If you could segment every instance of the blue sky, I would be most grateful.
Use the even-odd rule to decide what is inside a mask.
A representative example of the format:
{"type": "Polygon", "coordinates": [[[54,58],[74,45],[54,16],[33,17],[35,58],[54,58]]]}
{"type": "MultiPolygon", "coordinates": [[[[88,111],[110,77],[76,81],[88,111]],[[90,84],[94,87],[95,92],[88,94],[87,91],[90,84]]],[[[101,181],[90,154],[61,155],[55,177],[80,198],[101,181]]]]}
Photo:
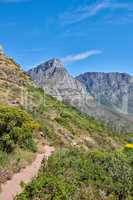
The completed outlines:
{"type": "Polygon", "coordinates": [[[76,75],[88,71],[103,71],[107,72],[111,71],[126,72],[133,74],[133,0],[0,0],[0,43],[4,48],[7,55],[11,56],[26,70],[34,66],[51,58],[56,57],[61,59],[71,74],[76,75]]]}

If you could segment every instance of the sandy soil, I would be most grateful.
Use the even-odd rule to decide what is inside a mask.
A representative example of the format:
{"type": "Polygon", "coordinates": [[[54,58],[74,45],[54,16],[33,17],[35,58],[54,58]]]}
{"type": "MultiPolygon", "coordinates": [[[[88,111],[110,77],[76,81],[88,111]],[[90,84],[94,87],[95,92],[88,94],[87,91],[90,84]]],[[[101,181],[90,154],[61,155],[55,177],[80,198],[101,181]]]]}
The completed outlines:
{"type": "Polygon", "coordinates": [[[4,184],[2,185],[1,190],[0,196],[0,200],[13,200],[15,196],[23,191],[23,189],[20,185],[22,182],[27,184],[28,183],[35,177],[36,177],[39,170],[41,166],[42,161],[45,157],[46,160],[53,153],[54,149],[54,148],[47,145],[45,145],[42,153],[37,154],[36,158],[33,163],[29,166],[28,166],[24,169],[23,169],[18,173],[13,175],[12,179],[8,181],[4,184]]]}

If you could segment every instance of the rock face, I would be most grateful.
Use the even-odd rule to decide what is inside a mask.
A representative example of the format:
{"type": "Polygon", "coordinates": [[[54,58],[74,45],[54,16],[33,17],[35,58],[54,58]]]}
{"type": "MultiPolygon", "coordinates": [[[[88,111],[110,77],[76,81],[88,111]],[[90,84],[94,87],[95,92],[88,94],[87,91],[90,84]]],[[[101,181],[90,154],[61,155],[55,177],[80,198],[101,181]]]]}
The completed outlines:
{"type": "MultiPolygon", "coordinates": [[[[121,91],[125,82],[128,82],[127,78],[124,79],[124,82],[116,86],[115,85],[115,81],[111,78],[106,77],[106,85],[103,79],[101,84],[100,78],[94,79],[94,77],[97,77],[96,74],[92,75],[92,78],[88,78],[87,80],[81,76],[77,77],[77,79],[73,78],[66,70],[60,60],[56,59],[53,59],[40,65],[35,68],[28,71],[28,73],[35,84],[44,89],[46,92],[59,100],[62,100],[75,107],[79,109],[80,111],[103,121],[114,127],[115,130],[122,130],[125,132],[129,132],[133,131],[133,117],[125,115],[125,114],[118,111],[120,110],[112,109],[112,107],[100,102],[96,101],[99,95],[99,87],[104,94],[108,93],[108,99],[112,98],[113,103],[117,96],[118,100],[122,91],[121,91]],[[114,89],[116,92],[116,96],[114,96],[114,89]],[[108,88],[108,83],[111,86],[108,88]],[[121,88],[120,93],[118,88],[121,88]]],[[[124,91],[123,94],[127,94],[124,91]]]]}
{"type": "Polygon", "coordinates": [[[128,74],[124,73],[106,73],[92,72],[94,73],[88,72],[89,73],[82,74],[75,78],[83,83],[86,87],[87,91],[91,93],[91,95],[95,96],[99,105],[103,105],[108,107],[116,111],[120,112],[124,114],[133,114],[133,77],[128,74]]]}
{"type": "Polygon", "coordinates": [[[63,100],[63,101],[79,108],[82,110],[82,108],[84,108],[86,102],[90,102],[88,103],[90,104],[94,103],[94,99],[86,90],[85,86],[79,81],[70,76],[66,69],[64,67],[63,63],[58,59],[52,59],[48,61],[42,64],[41,64],[35,68],[28,71],[28,73],[31,77],[34,82],[40,87],[44,89],[46,92],[59,100],[63,100]]]}

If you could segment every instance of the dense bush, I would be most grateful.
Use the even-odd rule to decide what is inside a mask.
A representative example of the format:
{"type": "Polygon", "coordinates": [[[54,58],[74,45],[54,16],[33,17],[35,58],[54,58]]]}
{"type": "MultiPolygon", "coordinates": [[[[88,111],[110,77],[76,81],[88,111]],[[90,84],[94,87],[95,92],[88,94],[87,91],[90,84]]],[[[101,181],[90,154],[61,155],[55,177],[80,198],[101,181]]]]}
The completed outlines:
{"type": "Polygon", "coordinates": [[[39,125],[33,121],[29,114],[17,108],[13,107],[0,105],[0,149],[7,152],[12,152],[17,144],[18,145],[21,146],[20,147],[29,149],[35,151],[36,149],[35,142],[34,144],[33,137],[33,131],[38,128],[39,128],[39,125]]]}
{"type": "Polygon", "coordinates": [[[26,186],[25,190],[16,200],[32,200],[34,199],[47,200],[51,199],[56,200],[69,200],[67,199],[79,200],[83,199],[88,200],[99,200],[103,199],[122,200],[133,199],[133,172],[125,154],[122,152],[108,153],[96,151],[85,153],[81,150],[74,149],[70,150],[63,150],[55,155],[46,163],[45,163],[37,179],[33,180],[32,183],[26,186]]]}

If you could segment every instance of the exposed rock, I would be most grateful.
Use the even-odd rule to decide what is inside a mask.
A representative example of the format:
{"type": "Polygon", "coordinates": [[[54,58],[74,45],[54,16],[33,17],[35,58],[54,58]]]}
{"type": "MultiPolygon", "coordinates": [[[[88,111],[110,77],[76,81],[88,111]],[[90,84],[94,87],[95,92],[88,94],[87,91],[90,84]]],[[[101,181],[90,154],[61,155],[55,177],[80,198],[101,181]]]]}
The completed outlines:
{"type": "Polygon", "coordinates": [[[124,73],[111,73],[87,72],[89,73],[82,74],[77,77],[76,78],[82,82],[86,87],[87,91],[91,93],[91,95],[95,96],[95,97],[100,105],[103,105],[108,107],[116,111],[126,114],[133,114],[133,77],[128,74],[124,73]]]}
{"type": "MultiPolygon", "coordinates": [[[[128,116],[123,113],[119,112],[119,109],[112,109],[112,107],[105,104],[99,103],[98,104],[95,100],[99,95],[99,89],[100,87],[101,91],[105,91],[104,93],[110,94],[108,98],[108,99],[112,98],[112,102],[114,101],[119,93],[119,88],[123,88],[124,84],[128,81],[126,76],[124,83],[123,81],[120,85],[120,82],[116,87],[115,84],[115,80],[111,79],[112,76],[107,77],[106,84],[104,85],[104,79],[102,83],[101,82],[99,77],[97,82],[96,82],[90,79],[87,79],[87,84],[88,82],[91,87],[90,88],[86,86],[85,81],[82,80],[81,77],[77,77],[77,79],[73,78],[67,71],[64,67],[60,60],[56,59],[53,59],[40,65],[35,68],[28,71],[28,73],[31,77],[34,82],[40,87],[44,89],[46,92],[59,100],[66,102],[73,106],[77,108],[82,112],[92,116],[103,121],[106,121],[112,128],[112,126],[119,131],[123,130],[123,132],[129,131],[127,132],[133,131],[133,118],[132,116],[128,116]],[[112,92],[110,95],[111,89],[107,91],[105,86],[109,86],[108,85],[110,81],[110,89],[112,86],[112,92]],[[114,89],[118,94],[115,96],[111,97],[111,95],[114,95],[114,89]]],[[[125,89],[123,93],[125,96],[126,94],[125,89]]],[[[95,73],[94,75],[97,77],[95,73]]]]}
{"type": "Polygon", "coordinates": [[[59,100],[62,100],[68,103],[81,109],[83,108],[86,102],[88,102],[90,105],[94,103],[94,99],[86,90],[85,86],[79,81],[70,76],[66,69],[64,67],[63,63],[58,59],[52,59],[42,64],[35,68],[30,70],[28,73],[31,77],[34,82],[40,87],[44,89],[46,92],[59,100]]]}
{"type": "Polygon", "coordinates": [[[11,179],[12,175],[12,173],[6,170],[0,170],[0,184],[6,182],[6,181],[11,179]]]}

